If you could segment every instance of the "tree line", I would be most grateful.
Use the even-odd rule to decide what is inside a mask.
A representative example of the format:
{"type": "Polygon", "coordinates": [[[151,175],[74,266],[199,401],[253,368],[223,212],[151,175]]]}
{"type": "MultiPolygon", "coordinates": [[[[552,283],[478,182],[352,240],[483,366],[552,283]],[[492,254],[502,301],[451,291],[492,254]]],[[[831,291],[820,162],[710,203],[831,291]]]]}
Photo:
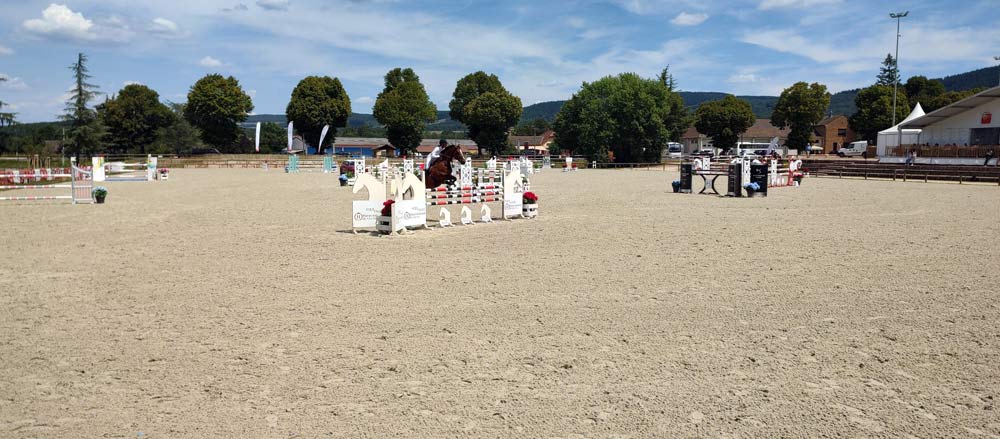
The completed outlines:
{"type": "MultiPolygon", "coordinates": [[[[92,83],[85,53],[80,53],[71,67],[74,84],[61,119],[64,130],[63,154],[76,156],[106,153],[187,153],[194,148],[211,147],[225,153],[244,153],[254,151],[253,139],[240,125],[254,109],[253,101],[234,76],[210,74],[199,79],[190,89],[185,103],[162,102],[157,92],[142,84],[129,84],[95,106],[100,88],[92,83]]],[[[469,133],[437,132],[441,138],[472,138],[479,146],[481,153],[498,154],[507,147],[507,135],[520,119],[522,110],[521,100],[506,90],[497,76],[480,71],[468,75],[458,81],[449,108],[451,117],[465,124],[469,133]]],[[[327,76],[310,76],[301,80],[292,91],[285,113],[297,133],[319,153],[334,143],[340,129],[348,135],[372,135],[363,128],[347,128],[347,120],[351,114],[351,101],[339,78],[327,76]],[[320,145],[321,132],[327,125],[330,130],[320,145]]],[[[403,154],[412,154],[420,144],[427,123],[435,122],[437,110],[416,73],[411,68],[395,68],[385,75],[384,88],[375,101],[374,117],[383,126],[371,129],[388,138],[389,142],[403,154]]],[[[261,139],[262,152],[281,152],[287,144],[286,128],[270,122],[262,125],[261,139]]]]}

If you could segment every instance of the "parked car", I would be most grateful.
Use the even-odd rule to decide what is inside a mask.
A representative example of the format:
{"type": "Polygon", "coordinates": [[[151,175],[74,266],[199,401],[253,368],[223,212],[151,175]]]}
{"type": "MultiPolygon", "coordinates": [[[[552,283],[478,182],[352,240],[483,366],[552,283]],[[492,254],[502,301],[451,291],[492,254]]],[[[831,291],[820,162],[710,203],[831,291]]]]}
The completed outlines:
{"type": "Polygon", "coordinates": [[[715,156],[714,151],[710,149],[700,149],[695,151],[690,155],[694,156],[709,157],[711,158],[715,156]]]}
{"type": "Polygon", "coordinates": [[[840,149],[836,154],[841,157],[856,156],[860,156],[864,158],[868,158],[867,148],[868,150],[868,145],[867,141],[856,141],[842,147],[840,149]]]}

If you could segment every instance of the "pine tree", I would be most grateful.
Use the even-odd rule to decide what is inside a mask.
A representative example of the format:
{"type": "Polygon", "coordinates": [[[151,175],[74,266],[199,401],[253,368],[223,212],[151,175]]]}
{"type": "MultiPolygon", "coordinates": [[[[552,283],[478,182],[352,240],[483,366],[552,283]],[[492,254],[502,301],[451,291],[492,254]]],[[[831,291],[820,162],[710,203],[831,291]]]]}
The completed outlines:
{"type": "Polygon", "coordinates": [[[891,54],[887,54],[877,77],[876,85],[883,85],[892,86],[899,82],[899,73],[897,61],[891,54]]]}
{"type": "Polygon", "coordinates": [[[61,118],[70,123],[69,142],[64,148],[64,152],[68,152],[79,158],[81,154],[93,154],[101,149],[102,141],[105,131],[95,111],[87,106],[98,94],[98,86],[87,82],[91,77],[86,66],[87,58],[85,54],[79,52],[77,62],[68,67],[73,72],[75,83],[65,108],[66,112],[61,118]]]}

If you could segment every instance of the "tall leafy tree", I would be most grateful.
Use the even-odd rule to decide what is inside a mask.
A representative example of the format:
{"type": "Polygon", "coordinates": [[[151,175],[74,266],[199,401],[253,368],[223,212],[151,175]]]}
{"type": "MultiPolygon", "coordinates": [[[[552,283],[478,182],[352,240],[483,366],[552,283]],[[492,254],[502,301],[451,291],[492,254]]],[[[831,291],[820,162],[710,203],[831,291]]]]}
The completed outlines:
{"type": "Polygon", "coordinates": [[[496,76],[479,71],[468,75],[459,80],[449,106],[451,117],[465,124],[468,128],[470,138],[476,141],[480,155],[485,148],[493,154],[498,154],[506,147],[508,131],[517,124],[523,111],[521,100],[507,91],[496,76]]]}
{"type": "Polygon", "coordinates": [[[898,82],[900,78],[897,60],[890,54],[887,55],[883,62],[878,75],[876,83],[877,85],[892,86],[898,82]]]}
{"type": "Polygon", "coordinates": [[[787,127],[791,128],[787,141],[788,146],[798,149],[804,149],[810,142],[815,124],[821,120],[829,107],[831,96],[828,92],[826,86],[816,83],[810,84],[799,82],[781,92],[771,118],[772,123],[782,129],[787,127]]]}
{"type": "Polygon", "coordinates": [[[925,101],[921,101],[923,107],[926,112],[931,112],[972,96],[981,92],[986,89],[980,88],[970,90],[945,92],[925,101]]]}
{"type": "MultiPolygon", "coordinates": [[[[874,85],[867,88],[860,90],[855,100],[858,110],[849,120],[850,126],[857,134],[860,139],[871,141],[875,141],[879,131],[892,127],[893,93],[893,87],[889,85],[874,85]]],[[[899,90],[897,98],[896,120],[901,121],[909,114],[909,105],[905,90],[899,90]]]]}
{"type": "Polygon", "coordinates": [[[94,109],[88,107],[98,94],[98,86],[88,82],[91,76],[86,65],[88,57],[84,54],[79,52],[77,61],[68,68],[73,72],[74,84],[65,107],[65,113],[61,118],[69,123],[68,141],[64,148],[64,152],[74,155],[79,158],[81,154],[91,155],[103,149],[103,138],[106,132],[94,109]]]}
{"type": "Polygon", "coordinates": [[[225,152],[232,150],[241,133],[237,123],[245,121],[249,113],[254,108],[251,98],[242,89],[237,79],[231,76],[227,77],[217,74],[210,74],[198,80],[191,88],[188,94],[188,101],[184,109],[185,118],[194,126],[200,130],[202,139],[206,144],[214,146],[225,152]]]}
{"type": "Polygon", "coordinates": [[[735,147],[739,139],[739,136],[754,124],[755,118],[751,105],[747,102],[732,95],[727,95],[722,99],[704,103],[695,111],[695,126],[698,131],[712,138],[714,146],[722,149],[724,153],[735,147]]]}
{"type": "Polygon", "coordinates": [[[908,79],[904,86],[905,92],[911,104],[921,103],[926,105],[939,96],[945,93],[945,88],[943,83],[939,80],[933,80],[929,79],[924,76],[913,76],[908,79]]]}
{"type": "Polygon", "coordinates": [[[340,80],[326,76],[310,76],[301,80],[293,91],[286,109],[287,118],[294,123],[295,130],[302,134],[307,144],[315,146],[317,154],[321,154],[324,146],[319,144],[322,128],[326,125],[331,126],[323,144],[332,144],[336,136],[337,128],[346,126],[352,110],[350,99],[340,80]]]}
{"type": "Polygon", "coordinates": [[[427,94],[417,75],[409,68],[404,69],[396,68],[385,74],[385,88],[377,97],[374,107],[374,117],[386,127],[388,140],[395,147],[405,154],[411,154],[420,144],[425,124],[436,119],[437,111],[436,107],[427,94]]]}
{"type": "Polygon", "coordinates": [[[178,154],[189,153],[193,148],[202,147],[201,134],[184,116],[185,104],[177,103],[168,103],[168,107],[172,115],[168,125],[157,129],[155,135],[152,150],[157,153],[171,153],[178,154]]]}
{"type": "Polygon", "coordinates": [[[109,132],[109,140],[119,152],[133,151],[145,154],[148,146],[152,144],[156,139],[157,130],[167,127],[173,123],[173,114],[170,109],[159,101],[159,96],[155,91],[144,85],[132,84],[123,88],[117,95],[102,105],[100,115],[109,132]]]}
{"type": "Polygon", "coordinates": [[[593,160],[604,162],[612,159],[617,162],[658,162],[662,151],[669,139],[668,121],[671,116],[671,97],[673,93],[659,79],[646,79],[632,73],[625,73],[617,76],[609,76],[592,83],[584,83],[580,90],[565,104],[557,115],[554,127],[559,148],[571,150],[575,154],[582,154],[593,160]]]}

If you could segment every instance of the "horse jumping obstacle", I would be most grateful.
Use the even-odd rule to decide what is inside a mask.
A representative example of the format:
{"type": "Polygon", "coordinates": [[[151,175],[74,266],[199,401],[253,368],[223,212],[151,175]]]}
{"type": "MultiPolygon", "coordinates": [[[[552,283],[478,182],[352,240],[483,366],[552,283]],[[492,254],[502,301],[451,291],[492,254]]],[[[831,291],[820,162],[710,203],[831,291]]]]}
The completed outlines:
{"type": "Polygon", "coordinates": [[[357,193],[364,189],[368,194],[368,200],[357,200],[352,203],[352,227],[356,233],[359,229],[374,228],[395,233],[414,227],[427,227],[427,208],[437,206],[442,207],[438,216],[438,226],[447,227],[451,225],[451,215],[446,206],[461,205],[461,224],[474,225],[471,206],[478,205],[481,222],[490,223],[493,219],[490,203],[502,203],[502,218],[507,219],[523,214],[523,194],[527,188],[518,166],[507,172],[494,169],[473,169],[470,163],[459,168],[456,184],[427,188],[425,182],[429,176],[423,172],[419,178],[415,172],[406,172],[394,168],[377,176],[370,173],[356,174],[357,179],[352,192],[357,193]],[[381,217],[384,202],[393,200],[390,217],[381,217]]]}
{"type": "Polygon", "coordinates": [[[41,190],[70,189],[69,195],[14,196],[8,197],[0,197],[0,201],[27,201],[50,200],[71,200],[72,204],[92,203],[93,173],[76,166],[75,159],[72,159],[70,169],[54,172],[50,169],[46,170],[36,169],[32,172],[8,171],[0,171],[0,182],[7,183],[21,183],[22,178],[26,184],[31,178],[40,183],[43,179],[50,181],[55,178],[70,178],[70,184],[32,185],[0,184],[0,190],[41,190]]]}
{"type": "Polygon", "coordinates": [[[98,182],[121,182],[152,181],[156,180],[157,174],[157,158],[147,154],[147,162],[143,163],[105,162],[105,157],[92,157],[93,181],[98,182]],[[126,170],[126,168],[139,168],[134,170],[126,170]]]}

